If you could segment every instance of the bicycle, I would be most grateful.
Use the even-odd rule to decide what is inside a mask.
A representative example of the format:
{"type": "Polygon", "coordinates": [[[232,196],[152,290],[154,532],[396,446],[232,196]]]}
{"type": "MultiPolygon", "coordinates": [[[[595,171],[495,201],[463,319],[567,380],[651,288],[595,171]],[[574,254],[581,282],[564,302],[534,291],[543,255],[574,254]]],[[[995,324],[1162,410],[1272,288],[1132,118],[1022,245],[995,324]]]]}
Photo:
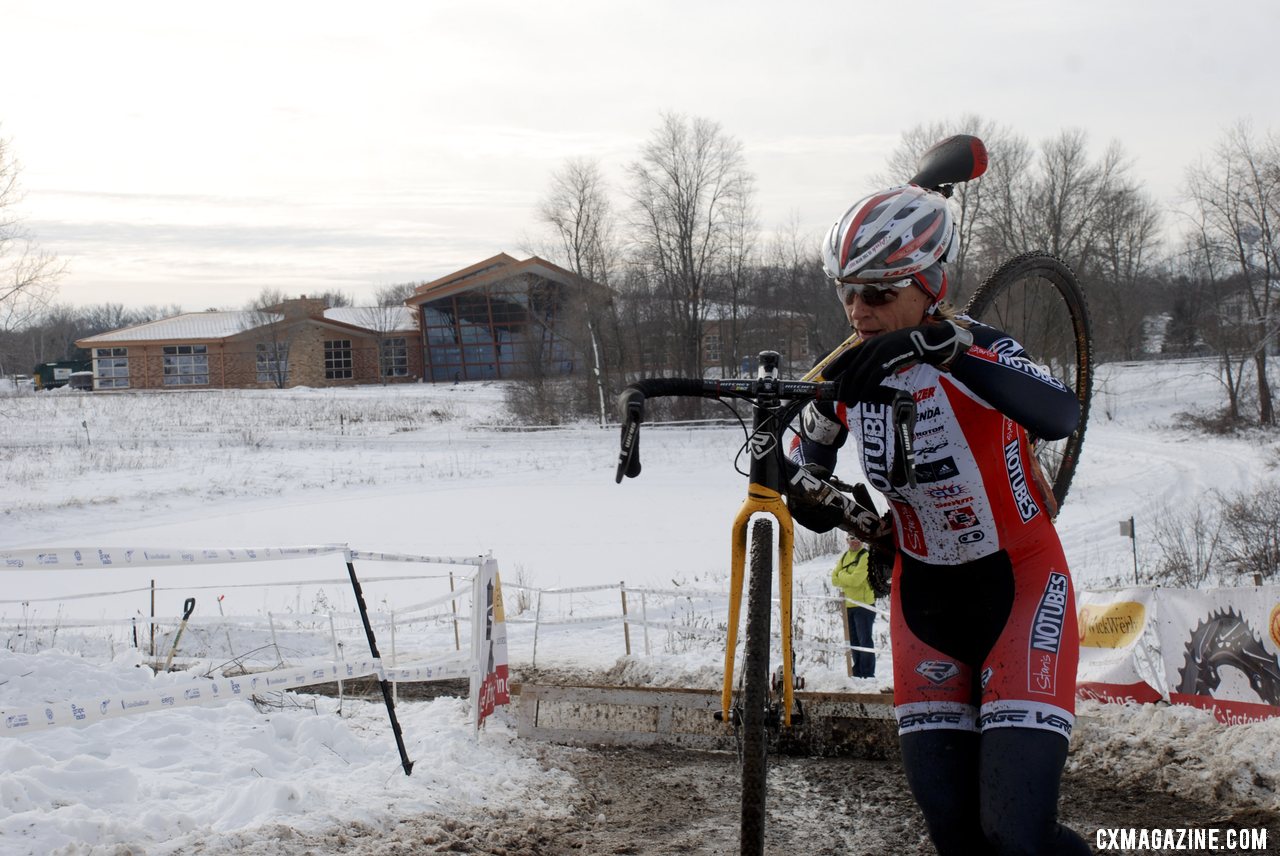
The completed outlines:
{"type": "MultiPolygon", "coordinates": [[[[845,495],[837,486],[791,464],[784,451],[784,433],[808,402],[835,399],[835,384],[821,374],[840,354],[860,343],[856,335],[846,340],[797,382],[779,379],[779,354],[761,351],[755,380],[715,380],[684,378],[653,378],[632,383],[619,397],[622,421],[621,448],[615,481],[640,475],[639,436],[646,399],[665,395],[745,400],[752,404],[752,424],[744,447],[750,454],[747,495],[732,526],[729,609],[721,706],[716,718],[733,726],[738,739],[742,785],[740,851],[744,856],[761,856],[764,846],[769,732],[793,725],[795,679],[791,644],[793,521],[784,496],[800,491],[810,500],[839,510],[842,528],[865,532],[879,524],[879,513],[845,495]],[[772,692],[769,665],[773,521],[778,525],[778,591],[781,635],[781,700],[772,692]],[[733,675],[746,567],[748,524],[756,514],[750,538],[750,571],[741,688],[735,697],[733,675]]],[[[1006,330],[1025,343],[1018,335],[1038,332],[1032,325],[1058,317],[1034,311],[1050,305],[1046,283],[1060,299],[1069,319],[1070,337],[1052,340],[1050,371],[1071,378],[1081,402],[1081,426],[1063,442],[1038,444],[1036,454],[1055,499],[1064,500],[1079,455],[1092,385],[1088,325],[1083,297],[1068,267],[1044,254],[1025,254],[1005,263],[976,292],[968,307],[977,316],[1020,321],[1025,330],[1006,330]]],[[[986,167],[986,151],[978,138],[958,134],[927,151],[912,182],[948,195],[953,185],[980,176],[986,167]]],[[[896,461],[913,461],[914,403],[909,395],[894,404],[896,461]]]]}
{"type": "MultiPolygon", "coordinates": [[[[628,386],[620,398],[623,411],[622,441],[616,480],[640,475],[639,434],[646,399],[662,396],[682,396],[741,399],[753,403],[753,423],[746,447],[750,455],[747,496],[733,524],[729,610],[720,720],[735,725],[742,761],[741,853],[756,856],[763,853],[768,733],[769,720],[791,727],[794,698],[791,639],[793,522],[784,499],[787,464],[782,436],[802,407],[810,401],[834,400],[836,385],[831,382],[784,381],[778,378],[779,353],[761,352],[756,380],[705,380],[682,378],[650,378],[628,386]],[[757,513],[769,515],[778,523],[778,580],[780,625],[782,629],[782,702],[771,699],[769,664],[773,527],[768,517],[757,519],[752,526],[742,689],[735,702],[733,688],[734,657],[740,620],[747,546],[747,523],[757,513]]],[[[828,501],[844,508],[840,492],[832,490],[828,501]]]]}

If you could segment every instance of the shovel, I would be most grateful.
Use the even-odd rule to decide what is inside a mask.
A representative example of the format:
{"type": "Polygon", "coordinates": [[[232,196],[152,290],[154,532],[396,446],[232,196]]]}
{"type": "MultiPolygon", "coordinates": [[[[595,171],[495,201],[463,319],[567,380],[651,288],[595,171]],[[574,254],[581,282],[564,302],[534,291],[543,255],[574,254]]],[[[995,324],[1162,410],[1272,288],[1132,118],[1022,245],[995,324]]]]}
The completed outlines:
{"type": "Polygon", "coordinates": [[[181,637],[187,625],[189,619],[195,607],[195,599],[189,596],[184,603],[182,620],[174,640],[173,645],[166,660],[163,671],[168,672],[175,656],[181,637]]]}

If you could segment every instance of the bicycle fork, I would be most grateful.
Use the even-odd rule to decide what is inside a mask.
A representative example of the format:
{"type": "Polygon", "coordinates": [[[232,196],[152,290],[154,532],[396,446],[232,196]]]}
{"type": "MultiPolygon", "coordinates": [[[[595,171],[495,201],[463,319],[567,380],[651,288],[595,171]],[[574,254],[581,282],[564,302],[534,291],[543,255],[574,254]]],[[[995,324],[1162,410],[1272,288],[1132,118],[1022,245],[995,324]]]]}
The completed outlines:
{"type": "Polygon", "coordinates": [[[791,620],[792,612],[792,568],[794,533],[791,515],[778,492],[752,483],[744,502],[733,524],[731,552],[731,571],[727,643],[726,648],[724,681],[722,689],[722,720],[729,723],[736,646],[745,578],[748,522],[755,513],[768,513],[778,522],[778,583],[780,622],[782,642],[783,692],[783,725],[790,727],[793,695],[791,620]]]}

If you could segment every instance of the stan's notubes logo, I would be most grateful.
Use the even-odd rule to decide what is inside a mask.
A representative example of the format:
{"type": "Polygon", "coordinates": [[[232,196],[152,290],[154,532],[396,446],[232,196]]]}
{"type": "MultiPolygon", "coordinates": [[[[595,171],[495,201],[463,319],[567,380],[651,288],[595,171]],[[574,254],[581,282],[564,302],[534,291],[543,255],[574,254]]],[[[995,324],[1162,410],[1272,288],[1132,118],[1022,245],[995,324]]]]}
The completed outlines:
{"type": "Polygon", "coordinates": [[[1056,695],[1056,668],[1066,612],[1068,593],[1068,580],[1064,574],[1054,572],[1049,574],[1044,593],[1033,616],[1028,659],[1028,690],[1033,693],[1048,695],[1056,695]]]}
{"type": "Polygon", "coordinates": [[[1035,613],[1033,620],[1031,643],[1031,648],[1054,654],[1058,653],[1060,643],[1067,596],[1068,581],[1065,575],[1054,572],[1049,575],[1044,593],[1035,613]]]}
{"type": "Polygon", "coordinates": [[[1025,476],[1020,453],[1018,440],[1015,438],[1004,447],[1007,472],[1010,485],[1020,517],[1023,523],[1027,523],[1040,512],[1039,506],[1032,497],[1025,476]]]}

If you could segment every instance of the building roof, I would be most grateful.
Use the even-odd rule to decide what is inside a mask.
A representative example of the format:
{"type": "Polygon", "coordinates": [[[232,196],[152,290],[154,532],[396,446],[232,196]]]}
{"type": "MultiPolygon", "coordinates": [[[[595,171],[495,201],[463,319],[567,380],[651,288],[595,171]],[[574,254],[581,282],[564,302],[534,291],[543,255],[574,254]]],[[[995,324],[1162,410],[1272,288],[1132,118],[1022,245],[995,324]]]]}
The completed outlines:
{"type": "Polygon", "coordinates": [[[89,336],[77,341],[78,346],[88,348],[117,344],[148,342],[207,342],[232,337],[266,325],[286,320],[307,320],[332,323],[373,332],[417,332],[417,314],[412,308],[405,306],[383,307],[345,307],[325,309],[322,317],[311,316],[289,319],[282,313],[245,310],[237,311],[212,311],[184,314],[89,336]]]}
{"type": "Polygon", "coordinates": [[[390,306],[386,307],[345,307],[329,308],[324,311],[324,318],[331,321],[384,332],[416,332],[418,328],[417,315],[414,309],[407,306],[390,306]]]}
{"type": "Polygon", "coordinates": [[[490,258],[458,271],[416,287],[413,295],[405,302],[415,306],[433,300],[476,288],[526,273],[531,273],[557,282],[602,288],[603,287],[553,263],[536,256],[520,261],[504,253],[500,253],[490,258]]]}
{"type": "MultiPolygon", "coordinates": [[[[76,343],[84,347],[119,342],[186,340],[204,341],[229,337],[262,325],[265,321],[261,313],[245,311],[209,311],[194,313],[188,313],[105,332],[81,339],[76,343]]],[[[265,323],[281,318],[274,314],[265,323]]]]}

